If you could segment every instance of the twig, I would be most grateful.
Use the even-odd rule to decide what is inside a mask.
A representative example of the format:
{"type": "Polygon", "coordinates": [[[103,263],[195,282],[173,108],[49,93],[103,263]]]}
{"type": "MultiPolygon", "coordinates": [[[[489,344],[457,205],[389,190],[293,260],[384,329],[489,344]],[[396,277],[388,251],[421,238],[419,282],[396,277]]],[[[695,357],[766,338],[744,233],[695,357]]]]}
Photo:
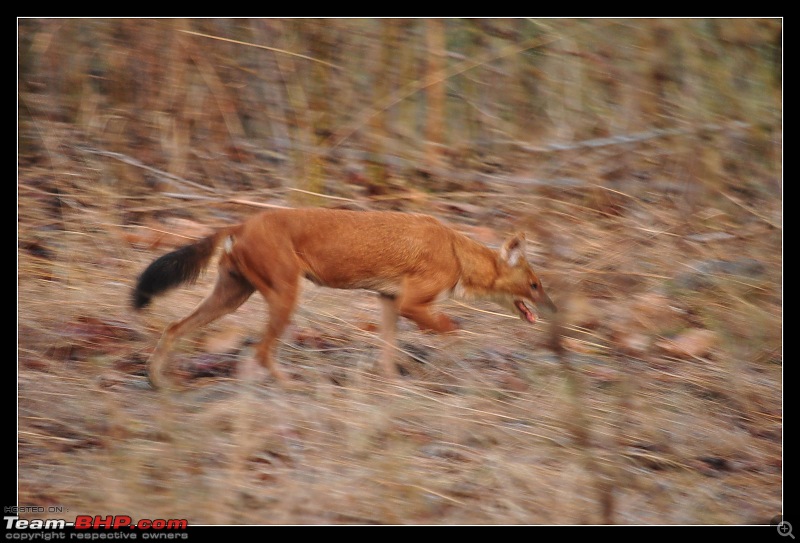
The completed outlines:
{"type": "Polygon", "coordinates": [[[353,203],[362,207],[367,207],[355,199],[324,194],[317,192],[301,189],[291,187],[287,187],[287,190],[293,191],[329,199],[344,201],[353,203]]]}
{"type": "Polygon", "coordinates": [[[270,204],[248,200],[236,198],[231,198],[226,200],[229,203],[265,208],[288,209],[288,207],[274,204],[270,204]]]}
{"type": "Polygon", "coordinates": [[[186,185],[208,192],[217,193],[215,189],[180,177],[170,173],[150,166],[132,157],[120,153],[80,146],[75,148],[88,153],[112,158],[124,163],[140,168],[162,177],[168,181],[178,185],[186,185]]]}
{"type": "Polygon", "coordinates": [[[766,217],[758,213],[754,210],[743,203],[737,198],[721,190],[717,191],[724,197],[736,205],[760,219],[769,225],[777,229],[782,229],[782,226],[774,223],[773,221],[766,217]]]}
{"type": "Polygon", "coordinates": [[[245,46],[257,48],[288,55],[328,66],[335,69],[342,69],[341,67],[335,64],[321,60],[305,55],[278,48],[271,47],[264,45],[251,43],[213,35],[183,29],[178,32],[201,37],[245,46]]]}
{"type": "Polygon", "coordinates": [[[556,143],[538,146],[519,144],[522,150],[533,152],[543,152],[566,151],[587,148],[595,148],[639,142],[659,138],[688,134],[705,131],[719,131],[727,129],[734,130],[748,128],[750,124],[738,121],[728,124],[707,124],[697,127],[693,126],[684,128],[658,129],[644,131],[631,134],[624,134],[615,136],[589,139],[571,143],[556,143]]]}

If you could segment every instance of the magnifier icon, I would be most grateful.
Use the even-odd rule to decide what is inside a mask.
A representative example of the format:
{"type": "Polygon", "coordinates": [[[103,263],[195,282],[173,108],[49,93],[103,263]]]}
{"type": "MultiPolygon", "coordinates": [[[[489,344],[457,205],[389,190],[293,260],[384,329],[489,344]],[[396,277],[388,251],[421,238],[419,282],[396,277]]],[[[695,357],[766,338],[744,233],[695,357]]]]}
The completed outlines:
{"type": "Polygon", "coordinates": [[[789,522],[785,521],[781,521],[777,526],[778,533],[782,536],[790,536],[793,540],[795,537],[792,533],[792,526],[789,522]]]}

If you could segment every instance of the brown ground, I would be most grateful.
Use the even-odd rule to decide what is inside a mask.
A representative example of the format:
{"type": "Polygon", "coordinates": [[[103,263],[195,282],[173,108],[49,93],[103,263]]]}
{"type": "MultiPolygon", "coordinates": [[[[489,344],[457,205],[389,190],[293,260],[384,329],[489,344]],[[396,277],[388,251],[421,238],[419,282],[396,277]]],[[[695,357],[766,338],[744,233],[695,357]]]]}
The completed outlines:
{"type": "MultiPolygon", "coordinates": [[[[531,327],[492,304],[443,302],[444,309],[459,320],[464,330],[451,337],[425,335],[404,322],[400,329],[405,376],[399,383],[385,383],[376,372],[378,305],[370,293],[326,290],[306,283],[300,307],[280,349],[281,364],[300,384],[300,391],[283,391],[267,378],[245,383],[231,376],[231,368],[246,361],[264,326],[263,300],[254,296],[244,307],[181,344],[171,361],[185,390],[173,393],[154,392],[146,384],[142,366],[165,324],[190,312],[214,280],[213,268],[196,286],[169,293],[139,316],[129,308],[135,278],[150,261],[183,240],[203,234],[203,224],[224,225],[255,211],[252,205],[177,199],[154,192],[134,199],[114,183],[113,169],[137,167],[75,148],[47,164],[22,164],[19,173],[18,428],[20,505],[65,506],[69,514],[125,514],[137,518],[187,518],[191,524],[419,524],[560,524],[614,522],[626,524],[763,524],[782,510],[782,208],[776,182],[754,169],[751,184],[694,183],[692,171],[671,171],[662,163],[628,184],[527,183],[543,173],[523,168],[495,173],[496,180],[457,190],[457,181],[425,191],[400,185],[371,200],[340,191],[348,200],[319,199],[323,205],[390,207],[431,213],[495,247],[506,232],[521,229],[529,233],[530,259],[563,315],[563,360],[556,357],[547,319],[531,327]]],[[[250,190],[235,195],[250,202],[285,204],[289,195],[279,189],[250,190]]],[[[551,171],[550,178],[597,179],[591,171],[551,171]]],[[[630,171],[659,158],[650,147],[630,161],[630,171]]]]}

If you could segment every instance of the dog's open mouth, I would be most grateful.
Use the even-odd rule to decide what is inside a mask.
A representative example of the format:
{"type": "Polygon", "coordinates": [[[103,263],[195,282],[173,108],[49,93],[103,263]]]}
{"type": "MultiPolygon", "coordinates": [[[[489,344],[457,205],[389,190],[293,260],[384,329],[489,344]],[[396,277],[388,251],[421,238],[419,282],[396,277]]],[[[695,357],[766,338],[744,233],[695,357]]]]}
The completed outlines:
{"type": "Polygon", "coordinates": [[[519,300],[515,300],[514,305],[518,310],[522,319],[532,323],[536,323],[536,317],[534,313],[525,305],[523,301],[519,300]]]}

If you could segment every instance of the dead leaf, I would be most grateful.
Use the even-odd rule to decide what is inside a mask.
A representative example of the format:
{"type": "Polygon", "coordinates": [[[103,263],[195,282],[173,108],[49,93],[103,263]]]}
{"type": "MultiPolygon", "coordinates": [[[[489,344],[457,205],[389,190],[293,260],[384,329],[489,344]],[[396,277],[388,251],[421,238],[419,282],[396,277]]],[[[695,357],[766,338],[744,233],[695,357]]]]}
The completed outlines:
{"type": "Polygon", "coordinates": [[[356,327],[361,330],[368,332],[372,332],[375,333],[379,331],[378,325],[373,322],[364,321],[356,322],[356,327]]]}
{"type": "Polygon", "coordinates": [[[677,357],[688,358],[700,357],[707,354],[717,342],[718,338],[715,332],[703,329],[691,329],[681,333],[674,338],[659,340],[655,345],[665,351],[669,354],[677,357]]]}
{"type": "Polygon", "coordinates": [[[671,299],[662,294],[654,292],[650,292],[636,295],[630,306],[629,314],[631,318],[631,325],[639,327],[643,330],[661,330],[668,329],[676,325],[680,316],[680,312],[673,307],[671,299]]]}
{"type": "Polygon", "coordinates": [[[529,389],[529,385],[527,382],[522,379],[518,377],[513,375],[505,374],[502,378],[500,383],[503,389],[514,392],[523,392],[529,389]]]}
{"type": "Polygon", "coordinates": [[[615,338],[619,347],[624,353],[638,356],[644,354],[649,350],[651,343],[651,338],[645,334],[634,332],[621,332],[615,338]]]}
{"type": "Polygon", "coordinates": [[[326,348],[330,346],[328,339],[323,334],[316,330],[309,328],[296,328],[292,335],[294,342],[305,347],[316,349],[326,348]]]}

